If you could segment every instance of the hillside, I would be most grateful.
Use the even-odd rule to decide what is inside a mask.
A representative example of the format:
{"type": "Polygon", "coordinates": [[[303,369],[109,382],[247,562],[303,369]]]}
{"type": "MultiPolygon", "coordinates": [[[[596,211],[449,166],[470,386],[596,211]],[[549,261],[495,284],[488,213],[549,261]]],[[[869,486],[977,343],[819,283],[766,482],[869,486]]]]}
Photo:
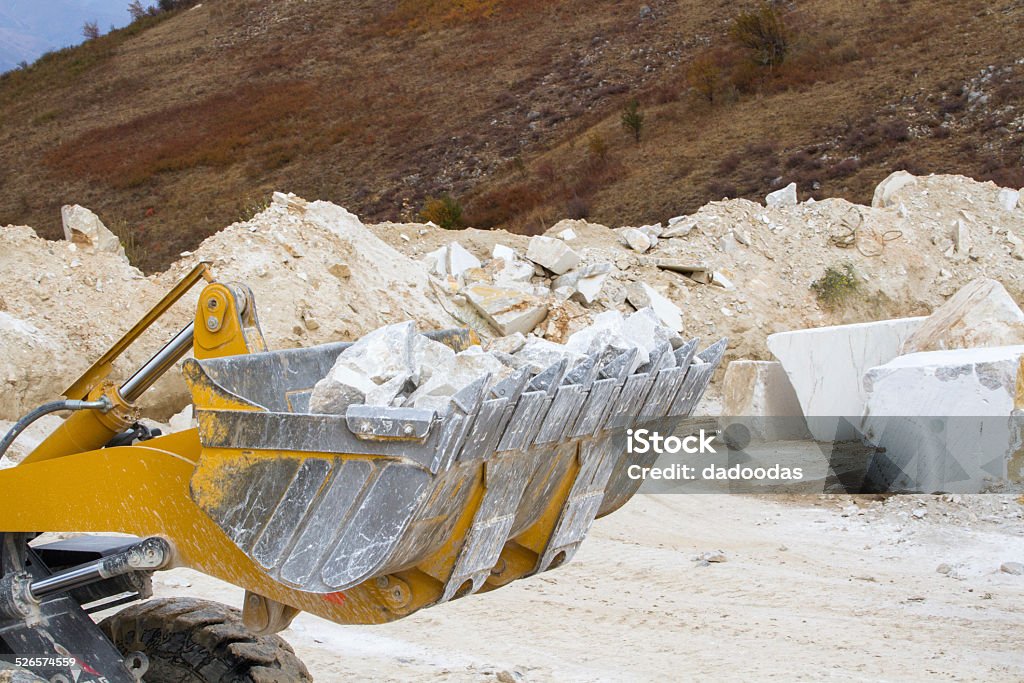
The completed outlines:
{"type": "Polygon", "coordinates": [[[730,37],[730,26],[746,4],[655,1],[638,6],[603,0],[466,0],[456,3],[404,0],[334,3],[323,0],[209,0],[198,7],[153,17],[0,78],[0,223],[35,225],[45,237],[60,235],[59,206],[77,202],[95,209],[122,237],[134,261],[145,269],[158,269],[226,224],[251,216],[276,188],[339,203],[371,221],[410,219],[429,197],[449,193],[461,203],[466,224],[536,233],[567,215],[615,226],[663,220],[724,196],[755,198],[794,180],[802,196],[838,196],[869,203],[871,189],[893,169],[960,173],[1008,186],[1024,186],[1024,62],[1018,64],[1019,36],[1024,34],[1024,6],[1015,1],[983,2],[869,0],[855,4],[822,0],[779,4],[790,46],[782,64],[754,67],[730,37]],[[623,106],[635,96],[645,117],[639,144],[619,125],[623,106]]]}

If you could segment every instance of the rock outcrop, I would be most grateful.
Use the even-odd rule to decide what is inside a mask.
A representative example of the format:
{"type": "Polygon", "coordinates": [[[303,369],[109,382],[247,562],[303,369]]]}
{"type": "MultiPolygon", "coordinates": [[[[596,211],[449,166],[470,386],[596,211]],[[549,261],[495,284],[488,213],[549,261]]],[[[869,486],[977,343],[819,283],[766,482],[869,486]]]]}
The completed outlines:
{"type": "Polygon", "coordinates": [[[925,351],[1024,344],[1024,313],[1000,282],[987,278],[979,278],[967,284],[923,322],[905,342],[901,350],[904,354],[925,351]]]}

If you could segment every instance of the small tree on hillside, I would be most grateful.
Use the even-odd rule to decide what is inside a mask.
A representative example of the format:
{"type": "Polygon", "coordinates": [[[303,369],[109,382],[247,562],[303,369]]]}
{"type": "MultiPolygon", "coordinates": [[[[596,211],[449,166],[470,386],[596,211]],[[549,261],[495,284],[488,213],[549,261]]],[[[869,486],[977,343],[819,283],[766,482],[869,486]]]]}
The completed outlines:
{"type": "Polygon", "coordinates": [[[419,215],[422,220],[433,222],[440,227],[447,230],[455,230],[464,227],[462,219],[462,208],[458,201],[446,193],[439,198],[428,197],[419,215]]]}
{"type": "Polygon", "coordinates": [[[633,135],[636,142],[640,142],[644,119],[644,114],[639,109],[639,103],[637,99],[633,97],[625,106],[621,118],[622,126],[633,135]]]}
{"type": "Polygon", "coordinates": [[[82,31],[86,40],[93,40],[100,37],[100,30],[96,21],[88,21],[84,23],[82,31]]]}
{"type": "Polygon", "coordinates": [[[730,36],[738,44],[751,52],[753,61],[762,66],[774,67],[783,64],[790,49],[790,34],[781,15],[775,7],[767,2],[762,2],[758,8],[739,14],[734,20],[730,30],[730,36]]]}
{"type": "Polygon", "coordinates": [[[128,6],[128,11],[131,17],[132,21],[136,21],[146,16],[147,12],[140,0],[133,0],[128,6]]]}
{"type": "Polygon", "coordinates": [[[687,70],[687,82],[699,96],[710,104],[714,104],[720,92],[722,77],[722,69],[714,55],[710,53],[705,53],[695,58],[687,70]]]}

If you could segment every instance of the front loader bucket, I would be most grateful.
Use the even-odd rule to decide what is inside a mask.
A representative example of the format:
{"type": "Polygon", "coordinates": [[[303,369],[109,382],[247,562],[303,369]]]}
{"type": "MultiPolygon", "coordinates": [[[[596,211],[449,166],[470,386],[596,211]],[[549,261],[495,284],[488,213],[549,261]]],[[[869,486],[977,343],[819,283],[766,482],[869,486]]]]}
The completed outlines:
{"type": "Polygon", "coordinates": [[[191,496],[232,541],[272,578],[297,590],[325,594],[339,593],[372,579],[377,587],[386,587],[386,609],[406,612],[555,567],[571,558],[595,518],[617,509],[635,493],[640,483],[626,474],[628,464],[650,465],[651,456],[626,455],[626,430],[641,425],[669,431],[695,409],[725,351],[725,339],[697,354],[695,339],[675,350],[667,343],[650,354],[650,361],[632,372],[636,351],[617,354],[608,349],[571,366],[564,360],[535,375],[523,369],[490,388],[485,376],[456,395],[447,414],[409,408],[350,406],[346,415],[309,414],[308,404],[313,385],[328,372],[346,343],[185,363],[185,374],[193,394],[203,452],[191,482],[191,496]]]}

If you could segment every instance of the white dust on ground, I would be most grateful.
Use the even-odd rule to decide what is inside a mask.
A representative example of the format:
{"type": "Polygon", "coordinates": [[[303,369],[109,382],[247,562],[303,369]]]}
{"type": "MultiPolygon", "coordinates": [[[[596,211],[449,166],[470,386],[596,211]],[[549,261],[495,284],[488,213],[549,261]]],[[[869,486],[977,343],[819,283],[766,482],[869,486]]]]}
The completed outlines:
{"type": "MultiPolygon", "coordinates": [[[[1002,562],[1024,561],[1023,508],[1009,496],[903,496],[882,501],[842,496],[661,495],[639,495],[619,511],[596,522],[575,559],[565,566],[487,594],[472,596],[381,626],[340,626],[303,614],[284,635],[320,683],[354,680],[407,681],[496,681],[503,671],[520,681],[792,680],[913,681],[932,678],[971,681],[1018,681],[1024,678],[1024,577],[999,572],[1002,562]],[[702,566],[693,558],[709,550],[723,550],[728,561],[702,566]],[[949,575],[935,571],[943,562],[954,568],[949,575]]],[[[189,595],[240,604],[243,592],[188,569],[157,576],[157,595],[189,595]]]]}

